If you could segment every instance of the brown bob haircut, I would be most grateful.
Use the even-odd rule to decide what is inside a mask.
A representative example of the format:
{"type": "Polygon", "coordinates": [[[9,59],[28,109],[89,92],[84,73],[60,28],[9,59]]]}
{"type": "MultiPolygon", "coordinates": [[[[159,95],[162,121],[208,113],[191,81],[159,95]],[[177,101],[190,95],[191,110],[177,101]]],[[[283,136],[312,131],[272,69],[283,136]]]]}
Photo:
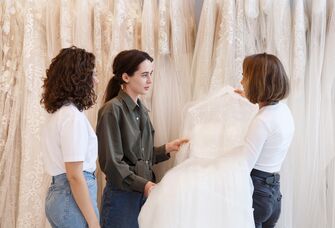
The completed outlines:
{"type": "Polygon", "coordinates": [[[266,53],[261,54],[257,54],[248,56],[244,59],[243,66],[243,76],[246,81],[246,97],[253,103],[257,103],[274,104],[287,97],[289,93],[289,80],[282,64],[280,60],[276,56],[266,53]]]}

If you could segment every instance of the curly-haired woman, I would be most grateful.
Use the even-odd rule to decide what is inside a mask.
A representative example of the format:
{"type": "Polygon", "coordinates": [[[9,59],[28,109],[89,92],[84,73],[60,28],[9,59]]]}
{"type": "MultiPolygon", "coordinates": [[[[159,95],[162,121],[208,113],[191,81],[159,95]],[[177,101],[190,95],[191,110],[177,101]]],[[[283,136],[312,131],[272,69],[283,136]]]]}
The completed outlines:
{"type": "Polygon", "coordinates": [[[52,182],[47,194],[45,206],[46,215],[52,227],[99,227],[98,210],[96,200],[97,187],[95,174],[97,154],[97,137],[89,122],[82,111],[91,107],[96,102],[96,95],[94,89],[94,85],[96,81],[95,72],[95,56],[81,48],[73,47],[62,49],[58,55],[53,59],[51,64],[46,72],[47,77],[44,80],[41,103],[49,114],[42,128],[41,135],[41,139],[46,170],[52,177],[52,182]]]}

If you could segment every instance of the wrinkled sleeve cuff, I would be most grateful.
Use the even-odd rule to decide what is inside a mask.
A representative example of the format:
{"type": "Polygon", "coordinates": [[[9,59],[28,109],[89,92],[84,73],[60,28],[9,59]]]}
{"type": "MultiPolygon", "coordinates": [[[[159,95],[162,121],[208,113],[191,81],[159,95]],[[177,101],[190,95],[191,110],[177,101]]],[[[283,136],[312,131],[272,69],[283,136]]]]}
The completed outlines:
{"type": "Polygon", "coordinates": [[[124,182],[134,191],[140,192],[142,193],[144,192],[144,188],[148,180],[145,179],[141,177],[134,174],[132,174],[124,179],[124,182]]]}
{"type": "Polygon", "coordinates": [[[159,147],[154,147],[155,164],[168,160],[170,158],[170,154],[166,152],[165,145],[165,144],[159,147]]]}

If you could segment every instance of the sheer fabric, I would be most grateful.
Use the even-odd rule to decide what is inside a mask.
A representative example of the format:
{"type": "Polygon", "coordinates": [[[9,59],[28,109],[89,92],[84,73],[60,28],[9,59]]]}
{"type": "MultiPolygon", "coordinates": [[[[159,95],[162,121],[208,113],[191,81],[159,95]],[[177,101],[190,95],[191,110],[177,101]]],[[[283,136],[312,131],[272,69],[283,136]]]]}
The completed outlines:
{"type": "MultiPolygon", "coordinates": [[[[156,57],[152,99],[152,108],[151,110],[153,123],[155,130],[155,145],[161,145],[178,137],[180,128],[181,118],[181,114],[183,107],[191,98],[191,84],[192,76],[190,72],[194,46],[195,31],[194,8],[194,1],[181,1],[168,0],[164,1],[159,1],[159,9],[158,52],[156,57]]],[[[166,171],[172,167],[174,158],[172,155],[172,158],[165,162],[160,164],[156,168],[158,181],[166,171]]]]}
{"type": "Polygon", "coordinates": [[[169,171],[158,185],[152,191],[142,209],[139,218],[140,227],[214,227],[234,227],[241,228],[254,227],[252,203],[252,184],[250,180],[251,164],[248,164],[248,159],[239,146],[243,145],[244,137],[250,121],[258,109],[233,91],[232,87],[225,87],[214,95],[193,104],[185,110],[184,134],[192,140],[178,154],[178,165],[169,171]]]}
{"type": "Polygon", "coordinates": [[[0,227],[16,227],[16,216],[18,212],[16,204],[19,193],[19,181],[21,157],[21,141],[19,136],[21,132],[20,123],[20,112],[22,101],[16,98],[20,96],[22,80],[22,67],[21,50],[23,42],[22,29],[21,25],[24,19],[22,15],[23,6],[14,1],[6,0],[0,6],[0,14],[2,29],[0,32],[0,48],[1,52],[0,57],[0,114],[1,121],[0,126],[0,227]]]}
{"type": "Polygon", "coordinates": [[[335,227],[335,167],[334,152],[335,145],[333,137],[335,134],[335,119],[334,121],[335,111],[333,108],[335,103],[335,79],[334,74],[335,68],[333,63],[335,54],[335,0],[329,2],[329,12],[326,35],[325,54],[322,74],[321,79],[321,98],[320,121],[320,150],[325,152],[326,170],[326,191],[327,227],[335,227]]]}
{"type": "Polygon", "coordinates": [[[306,94],[305,99],[305,118],[304,153],[310,155],[300,157],[298,165],[298,171],[296,174],[301,182],[306,184],[303,188],[297,186],[295,197],[296,202],[306,202],[303,204],[295,204],[294,215],[295,220],[293,227],[326,227],[326,200],[325,196],[326,188],[326,179],[325,170],[326,166],[325,155],[325,151],[320,150],[320,122],[321,88],[321,76],[324,57],[326,30],[326,1],[320,1],[317,3],[313,1],[307,1],[307,9],[310,26],[307,34],[308,54],[309,54],[306,67],[305,90],[306,94]],[[304,200],[302,199],[308,199],[308,201],[304,200]]]}
{"type": "Polygon", "coordinates": [[[304,172],[303,166],[299,166],[295,163],[301,159],[299,158],[307,155],[304,149],[305,140],[303,136],[305,131],[304,127],[305,123],[305,93],[304,89],[305,77],[305,70],[307,58],[307,51],[306,34],[307,28],[306,24],[305,1],[301,0],[296,0],[292,6],[292,20],[291,49],[290,55],[291,57],[291,67],[288,72],[290,79],[290,95],[287,101],[292,113],[295,123],[295,136],[292,142],[281,172],[281,190],[284,196],[282,200],[282,211],[278,225],[280,227],[294,228],[293,223],[296,211],[295,206],[297,202],[294,201],[295,189],[301,187],[300,180],[298,172],[304,172]]]}
{"type": "Polygon", "coordinates": [[[193,99],[195,100],[200,98],[207,93],[209,88],[210,76],[212,73],[212,68],[214,59],[212,56],[214,46],[216,17],[217,17],[216,1],[204,0],[199,23],[198,30],[197,34],[204,34],[202,35],[197,35],[193,58],[192,65],[191,73],[193,76],[193,99]]]}
{"type": "Polygon", "coordinates": [[[45,55],[47,47],[45,42],[46,38],[45,29],[45,2],[34,0],[25,2],[24,25],[23,24],[24,36],[22,51],[22,65],[23,69],[21,89],[22,94],[21,117],[20,125],[21,127],[21,145],[22,147],[21,154],[19,194],[17,221],[16,227],[23,227],[27,224],[31,224],[31,226],[40,227],[45,224],[45,218],[44,213],[40,213],[44,210],[45,193],[49,184],[49,178],[45,175],[42,160],[42,152],[40,146],[40,127],[46,115],[40,105],[40,97],[42,90],[42,82],[41,78],[44,76],[46,68],[46,60],[45,55]]]}

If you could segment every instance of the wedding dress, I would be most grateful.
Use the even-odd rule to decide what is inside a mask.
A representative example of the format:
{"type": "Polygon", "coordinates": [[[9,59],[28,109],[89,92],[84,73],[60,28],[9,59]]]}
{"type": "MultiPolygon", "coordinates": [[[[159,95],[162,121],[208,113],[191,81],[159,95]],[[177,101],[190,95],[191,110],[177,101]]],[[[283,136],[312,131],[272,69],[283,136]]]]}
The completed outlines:
{"type": "Polygon", "coordinates": [[[193,99],[195,100],[205,95],[209,92],[214,92],[226,85],[234,86],[235,87],[239,86],[242,75],[242,63],[245,56],[245,41],[247,37],[244,31],[244,23],[245,19],[244,10],[244,1],[225,0],[217,1],[205,0],[202,8],[193,60],[192,64],[193,88],[193,99]]]}
{"type": "Polygon", "coordinates": [[[325,53],[322,76],[321,79],[321,102],[320,129],[324,129],[320,133],[320,150],[325,152],[325,155],[327,163],[327,181],[326,179],[327,187],[326,197],[327,211],[327,227],[335,227],[335,161],[334,157],[335,153],[334,149],[335,147],[334,137],[335,133],[335,114],[334,110],[335,98],[334,94],[335,88],[335,78],[334,73],[335,69],[334,65],[335,47],[335,1],[332,0],[328,9],[330,10],[327,28],[327,34],[325,48],[325,53]]]}
{"type": "Polygon", "coordinates": [[[142,209],[139,218],[140,227],[146,228],[153,227],[168,228],[227,227],[243,228],[254,227],[252,203],[252,183],[250,179],[250,172],[252,164],[248,164],[248,159],[241,149],[246,131],[251,119],[257,111],[257,108],[245,99],[234,93],[233,88],[228,86],[198,102],[192,104],[185,110],[184,135],[190,139],[190,143],[183,146],[177,157],[178,165],[170,170],[158,184],[154,187],[142,209]]]}
{"type": "Polygon", "coordinates": [[[72,11],[74,20],[73,21],[72,31],[73,37],[73,44],[80,48],[82,48],[86,49],[86,51],[92,52],[93,50],[93,26],[92,11],[94,2],[91,0],[74,0],[73,5],[76,10],[72,11]]]}
{"type": "MultiPolygon", "coordinates": [[[[193,55],[194,35],[195,24],[194,17],[194,1],[184,1],[164,0],[159,2],[158,46],[154,62],[155,66],[153,81],[153,93],[151,101],[151,116],[155,131],[155,143],[157,146],[165,143],[178,137],[181,123],[181,115],[183,107],[191,98],[191,60],[193,55]]],[[[167,161],[155,166],[156,177],[158,181],[164,173],[173,166],[173,156],[167,161]]],[[[142,21],[152,21],[154,18],[147,19],[153,14],[147,13],[142,16],[142,21]]]]}
{"type": "Polygon", "coordinates": [[[283,195],[282,204],[282,212],[278,224],[278,228],[291,228],[298,227],[294,224],[297,219],[298,210],[295,205],[303,205],[301,201],[297,201],[295,195],[296,189],[302,188],[300,182],[295,179],[300,177],[299,172],[305,172],[306,168],[303,162],[299,162],[301,157],[305,157],[306,155],[304,147],[305,145],[305,140],[304,136],[305,132],[304,128],[305,124],[305,93],[304,89],[305,77],[305,72],[307,56],[307,51],[306,34],[307,28],[305,8],[306,4],[304,0],[295,0],[292,5],[292,31],[290,59],[291,68],[286,71],[290,77],[290,94],[287,101],[295,121],[295,137],[291,144],[290,149],[284,162],[281,171],[281,191],[283,195]]]}
{"type": "Polygon", "coordinates": [[[22,76],[21,93],[22,100],[21,111],[21,149],[22,147],[21,156],[19,194],[17,221],[16,227],[44,227],[46,218],[43,213],[45,196],[47,187],[50,183],[50,178],[44,172],[42,157],[43,152],[40,147],[40,127],[45,117],[45,113],[40,104],[40,98],[42,91],[42,78],[44,77],[47,64],[46,54],[47,50],[45,27],[46,17],[45,13],[46,1],[33,0],[25,2],[24,25],[23,23],[24,34],[22,52],[22,64],[23,72],[22,76]]]}
{"type": "Polygon", "coordinates": [[[235,29],[236,23],[236,5],[235,1],[230,0],[228,1],[222,1],[219,7],[219,17],[217,22],[218,32],[217,39],[215,43],[215,48],[213,52],[215,58],[213,70],[213,74],[211,75],[209,87],[209,91],[214,91],[221,88],[225,85],[230,85],[235,87],[239,85],[240,78],[235,78],[235,68],[241,68],[242,66],[235,67],[235,39],[236,33],[235,29]]]}
{"type": "Polygon", "coordinates": [[[54,0],[56,1],[51,1],[47,4],[46,5],[46,24],[45,28],[47,48],[48,62],[46,63],[51,63],[51,60],[58,54],[60,49],[61,49],[61,38],[59,34],[60,22],[60,11],[61,1],[59,0],[54,0]]]}
{"type": "Polygon", "coordinates": [[[192,93],[194,101],[207,93],[209,88],[210,79],[210,75],[212,75],[212,67],[214,63],[214,58],[212,57],[214,45],[215,35],[216,29],[215,24],[218,13],[216,7],[216,1],[208,0],[204,0],[200,18],[199,23],[193,59],[192,63],[191,74],[193,77],[192,93]]]}
{"type": "Polygon", "coordinates": [[[296,171],[295,176],[299,177],[295,186],[294,203],[295,201],[294,216],[295,221],[293,227],[326,227],[326,190],[327,186],[326,179],[326,151],[321,150],[320,132],[325,130],[320,128],[321,83],[322,67],[324,63],[324,58],[326,35],[326,17],[327,7],[326,0],[320,1],[306,1],[306,7],[309,17],[308,17],[310,26],[307,32],[308,55],[306,67],[305,82],[305,108],[304,143],[303,154],[309,156],[299,156],[299,162],[295,162],[296,171]],[[300,183],[306,183],[303,185],[300,183]]]}
{"type": "Polygon", "coordinates": [[[0,227],[16,227],[16,216],[18,211],[17,204],[17,200],[19,197],[19,188],[20,166],[21,162],[20,158],[21,148],[19,136],[21,132],[20,123],[20,112],[22,104],[21,99],[17,99],[21,96],[21,91],[20,84],[22,84],[22,58],[21,58],[23,38],[22,33],[22,28],[23,18],[21,13],[23,9],[22,5],[17,2],[11,0],[1,1],[0,8],[0,20],[2,27],[0,34],[0,48],[1,52],[0,59],[0,113],[1,120],[0,127],[0,227]]]}

